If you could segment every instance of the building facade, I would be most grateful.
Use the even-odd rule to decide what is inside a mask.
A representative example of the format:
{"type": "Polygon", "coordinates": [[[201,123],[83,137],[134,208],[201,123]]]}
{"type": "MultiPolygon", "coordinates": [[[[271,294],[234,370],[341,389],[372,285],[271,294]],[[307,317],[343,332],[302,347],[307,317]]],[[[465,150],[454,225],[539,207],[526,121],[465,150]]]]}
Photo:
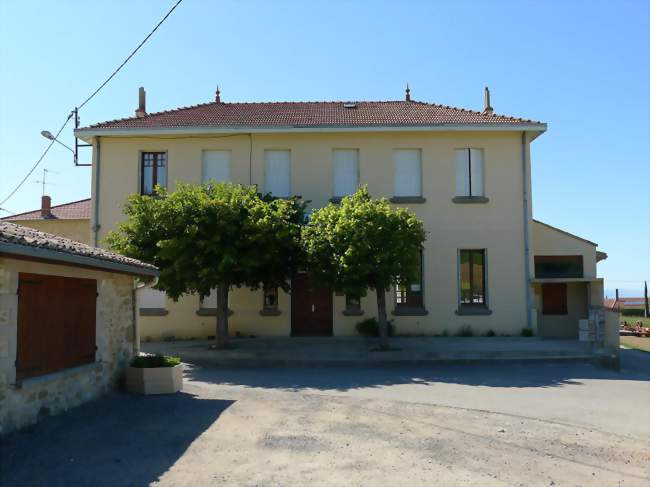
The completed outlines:
{"type": "MultiPolygon", "coordinates": [[[[534,238],[531,199],[530,144],[547,129],[544,123],[494,114],[488,99],[482,112],[412,101],[408,92],[404,101],[356,102],[223,103],[218,92],[215,102],[148,115],[143,100],[136,117],[98,124],[75,131],[78,137],[93,145],[92,238],[96,245],[125,218],[120,208],[131,193],[151,193],[155,183],[173,190],[178,181],[198,183],[211,179],[258,186],[259,191],[281,197],[299,195],[310,202],[310,208],[321,207],[355,191],[360,184],[367,184],[372,196],[388,198],[394,206],[406,206],[422,220],[428,233],[423,252],[421,280],[404,288],[391,290],[387,299],[397,333],[408,335],[452,334],[469,325],[475,333],[520,334],[523,327],[538,329],[538,307],[534,269],[534,238]]],[[[358,320],[376,315],[376,302],[373,292],[359,300],[322,290],[318,293],[301,292],[310,287],[308,275],[295,278],[292,293],[298,300],[281,291],[234,289],[230,297],[230,330],[235,335],[354,335],[358,320]]],[[[187,296],[175,302],[152,290],[141,295],[142,339],[207,337],[215,334],[216,297],[187,296]]],[[[595,248],[588,247],[587,266],[595,278],[595,248]]],[[[565,251],[558,246],[552,252],[561,255],[565,251]]]]}

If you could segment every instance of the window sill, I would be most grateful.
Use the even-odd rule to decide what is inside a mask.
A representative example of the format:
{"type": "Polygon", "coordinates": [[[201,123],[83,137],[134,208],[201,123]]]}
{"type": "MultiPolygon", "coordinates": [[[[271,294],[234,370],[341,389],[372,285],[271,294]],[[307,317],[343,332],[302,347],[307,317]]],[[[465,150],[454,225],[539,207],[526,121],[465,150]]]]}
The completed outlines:
{"type": "Polygon", "coordinates": [[[164,308],[140,308],[139,311],[139,315],[142,316],[164,316],[168,314],[168,310],[164,308]]]}
{"type": "Polygon", "coordinates": [[[426,202],[426,198],[419,196],[394,196],[389,199],[390,203],[401,204],[421,204],[426,202]]]}
{"type": "Polygon", "coordinates": [[[459,204],[484,204],[489,202],[489,198],[482,196],[457,196],[451,199],[453,202],[459,204]]]}
{"type": "Polygon", "coordinates": [[[262,316],[278,316],[282,314],[281,310],[277,309],[263,309],[258,312],[262,316]]]}
{"type": "Polygon", "coordinates": [[[86,364],[82,364],[58,371],[23,379],[18,380],[14,383],[15,388],[27,389],[44,386],[49,382],[64,379],[80,373],[91,372],[95,370],[103,362],[99,361],[95,361],[86,364]]]}
{"type": "Polygon", "coordinates": [[[341,313],[345,316],[360,316],[364,315],[364,311],[361,309],[344,309],[341,313]]]}
{"type": "Polygon", "coordinates": [[[489,308],[480,306],[462,306],[456,310],[455,314],[458,315],[474,316],[483,315],[491,315],[492,311],[489,308]]]}
{"type": "Polygon", "coordinates": [[[409,308],[403,307],[405,308],[396,308],[392,311],[392,315],[397,316],[423,316],[428,315],[428,311],[424,308],[409,308]]]}
{"type": "MultiPolygon", "coordinates": [[[[201,316],[216,316],[217,314],[217,308],[201,308],[196,311],[196,315],[201,316]]],[[[235,312],[231,309],[229,309],[228,312],[228,316],[232,316],[235,312]]]]}

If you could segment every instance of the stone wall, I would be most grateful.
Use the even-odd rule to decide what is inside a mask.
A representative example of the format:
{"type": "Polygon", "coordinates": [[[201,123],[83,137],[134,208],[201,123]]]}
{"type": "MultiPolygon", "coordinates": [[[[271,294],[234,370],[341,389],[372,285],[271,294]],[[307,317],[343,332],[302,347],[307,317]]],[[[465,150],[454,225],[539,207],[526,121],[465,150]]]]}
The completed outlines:
{"type": "Polygon", "coordinates": [[[112,388],[121,377],[133,353],[134,339],[132,292],[133,278],[125,275],[61,265],[46,264],[5,258],[0,258],[0,435],[34,423],[46,416],[59,413],[100,396],[112,388]],[[24,272],[72,277],[96,279],[98,284],[96,331],[96,362],[17,382],[15,369],[17,330],[17,289],[19,272],[24,272]]]}

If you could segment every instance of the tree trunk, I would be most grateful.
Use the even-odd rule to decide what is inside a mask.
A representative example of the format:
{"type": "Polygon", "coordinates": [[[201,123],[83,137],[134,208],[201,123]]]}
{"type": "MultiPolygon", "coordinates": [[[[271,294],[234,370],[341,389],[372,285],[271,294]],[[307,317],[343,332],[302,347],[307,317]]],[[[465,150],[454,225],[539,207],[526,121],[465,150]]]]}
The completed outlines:
{"type": "Polygon", "coordinates": [[[645,318],[650,318],[650,308],[649,303],[648,292],[647,281],[644,281],[644,300],[645,314],[645,318]]]}
{"type": "Polygon", "coordinates": [[[389,347],[388,340],[388,327],[386,313],[386,308],[385,289],[382,287],[376,287],[377,300],[378,318],[379,331],[380,347],[385,349],[389,347]]]}
{"type": "Polygon", "coordinates": [[[217,316],[216,339],[216,347],[219,349],[227,348],[229,342],[228,331],[228,316],[229,312],[228,305],[228,299],[229,287],[226,283],[217,287],[217,316]]]}

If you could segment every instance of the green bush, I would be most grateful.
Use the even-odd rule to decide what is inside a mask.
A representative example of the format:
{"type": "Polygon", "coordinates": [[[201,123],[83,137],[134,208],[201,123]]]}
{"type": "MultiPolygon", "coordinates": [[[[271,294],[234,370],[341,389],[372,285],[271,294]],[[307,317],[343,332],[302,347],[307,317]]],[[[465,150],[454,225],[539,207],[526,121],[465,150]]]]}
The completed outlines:
{"type": "Polygon", "coordinates": [[[487,331],[485,336],[488,337],[495,337],[496,335],[496,333],[491,329],[487,331]]]}
{"type": "Polygon", "coordinates": [[[644,309],[640,308],[632,308],[630,309],[623,309],[621,313],[623,315],[621,316],[640,317],[644,317],[644,309]]]}
{"type": "Polygon", "coordinates": [[[533,337],[534,335],[534,333],[532,329],[527,327],[522,329],[521,334],[522,337],[533,337]]]}
{"type": "Polygon", "coordinates": [[[143,355],[134,357],[130,363],[131,367],[142,368],[150,368],[169,367],[173,367],[181,363],[181,359],[177,357],[158,355],[143,355]]]}
{"type": "MultiPolygon", "coordinates": [[[[361,321],[356,324],[356,329],[358,333],[362,336],[367,337],[379,337],[379,325],[378,321],[376,317],[372,317],[361,321]]],[[[388,335],[393,337],[395,329],[391,319],[388,323],[388,335]]]]}
{"type": "Polygon", "coordinates": [[[456,335],[456,336],[461,337],[470,337],[474,336],[474,333],[470,325],[465,325],[460,328],[456,335]]]}

